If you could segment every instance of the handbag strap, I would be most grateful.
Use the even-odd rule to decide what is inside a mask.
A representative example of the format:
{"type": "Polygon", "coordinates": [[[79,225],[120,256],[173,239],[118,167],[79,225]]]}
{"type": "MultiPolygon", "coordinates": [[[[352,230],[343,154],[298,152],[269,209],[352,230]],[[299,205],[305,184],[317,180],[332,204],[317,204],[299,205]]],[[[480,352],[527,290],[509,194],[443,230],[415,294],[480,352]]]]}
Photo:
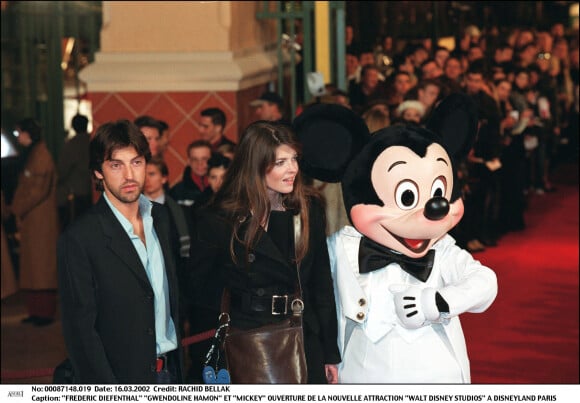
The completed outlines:
{"type": "MultiPolygon", "coordinates": [[[[301,232],[301,223],[300,216],[301,215],[297,214],[293,216],[294,230],[294,242],[295,248],[300,238],[301,232]]],[[[300,276],[300,263],[297,262],[296,264],[297,276],[298,296],[301,300],[303,295],[300,276]]]]}
{"type": "Polygon", "coordinates": [[[226,287],[226,288],[223,289],[221,301],[221,312],[220,319],[222,315],[228,315],[229,317],[230,304],[230,300],[231,298],[230,293],[230,289],[226,287]]]}

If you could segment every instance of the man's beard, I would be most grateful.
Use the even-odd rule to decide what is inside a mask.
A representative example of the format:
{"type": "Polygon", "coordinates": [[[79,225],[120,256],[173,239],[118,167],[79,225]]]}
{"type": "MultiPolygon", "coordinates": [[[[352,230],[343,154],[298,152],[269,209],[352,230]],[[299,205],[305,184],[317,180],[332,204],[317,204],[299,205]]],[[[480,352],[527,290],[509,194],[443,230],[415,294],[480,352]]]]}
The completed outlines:
{"type": "Polygon", "coordinates": [[[121,187],[125,186],[129,184],[136,184],[139,191],[134,194],[130,193],[122,193],[121,189],[114,189],[108,188],[110,192],[115,198],[124,203],[130,204],[138,200],[141,193],[142,193],[144,185],[139,183],[135,181],[124,183],[121,187]]]}

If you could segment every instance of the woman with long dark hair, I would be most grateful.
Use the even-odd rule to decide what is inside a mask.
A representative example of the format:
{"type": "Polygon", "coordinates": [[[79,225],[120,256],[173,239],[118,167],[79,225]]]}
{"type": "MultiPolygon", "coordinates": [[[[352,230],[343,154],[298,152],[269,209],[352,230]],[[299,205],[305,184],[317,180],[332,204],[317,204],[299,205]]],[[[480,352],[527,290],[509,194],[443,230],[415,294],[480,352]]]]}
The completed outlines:
{"type": "Polygon", "coordinates": [[[219,313],[222,290],[227,287],[231,293],[230,314],[232,328],[250,329],[283,320],[293,313],[280,296],[287,296],[290,304],[298,281],[302,289],[305,350],[309,383],[337,382],[336,364],[341,361],[337,346],[337,326],[335,302],[326,243],[324,210],[311,189],[303,185],[298,165],[300,147],[288,126],[264,121],[257,121],[248,126],[242,135],[233,160],[226,174],[223,184],[210,205],[197,211],[195,219],[196,225],[192,245],[192,292],[198,306],[208,308],[215,327],[219,313]]]}

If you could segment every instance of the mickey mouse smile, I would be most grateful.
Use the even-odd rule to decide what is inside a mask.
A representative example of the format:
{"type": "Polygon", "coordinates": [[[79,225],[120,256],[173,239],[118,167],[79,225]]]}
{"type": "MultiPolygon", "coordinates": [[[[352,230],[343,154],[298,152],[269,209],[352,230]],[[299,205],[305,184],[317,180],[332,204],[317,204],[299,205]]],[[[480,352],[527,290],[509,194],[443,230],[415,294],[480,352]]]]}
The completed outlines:
{"type": "Polygon", "coordinates": [[[397,235],[390,231],[383,225],[380,226],[391,235],[399,242],[408,249],[415,253],[420,253],[424,251],[429,245],[431,239],[414,239],[404,238],[397,235]]]}

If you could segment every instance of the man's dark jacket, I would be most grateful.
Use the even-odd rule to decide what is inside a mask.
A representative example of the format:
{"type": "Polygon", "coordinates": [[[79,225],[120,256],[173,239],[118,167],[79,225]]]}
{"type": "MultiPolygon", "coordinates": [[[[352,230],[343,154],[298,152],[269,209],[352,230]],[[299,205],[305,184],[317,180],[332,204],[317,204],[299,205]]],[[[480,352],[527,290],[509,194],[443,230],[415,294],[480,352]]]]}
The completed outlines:
{"type": "MultiPolygon", "coordinates": [[[[155,365],[157,356],[156,351],[154,296],[146,271],[130,239],[102,195],[98,202],[83,216],[69,226],[59,239],[58,248],[59,291],[61,299],[63,334],[76,382],[90,384],[123,383],[143,384],[156,382],[155,365]]],[[[169,216],[163,206],[153,202],[152,213],[155,229],[163,254],[168,285],[171,315],[177,331],[178,353],[172,356],[177,357],[178,383],[182,378],[182,358],[178,313],[178,291],[174,258],[170,242],[169,216]]]]}

